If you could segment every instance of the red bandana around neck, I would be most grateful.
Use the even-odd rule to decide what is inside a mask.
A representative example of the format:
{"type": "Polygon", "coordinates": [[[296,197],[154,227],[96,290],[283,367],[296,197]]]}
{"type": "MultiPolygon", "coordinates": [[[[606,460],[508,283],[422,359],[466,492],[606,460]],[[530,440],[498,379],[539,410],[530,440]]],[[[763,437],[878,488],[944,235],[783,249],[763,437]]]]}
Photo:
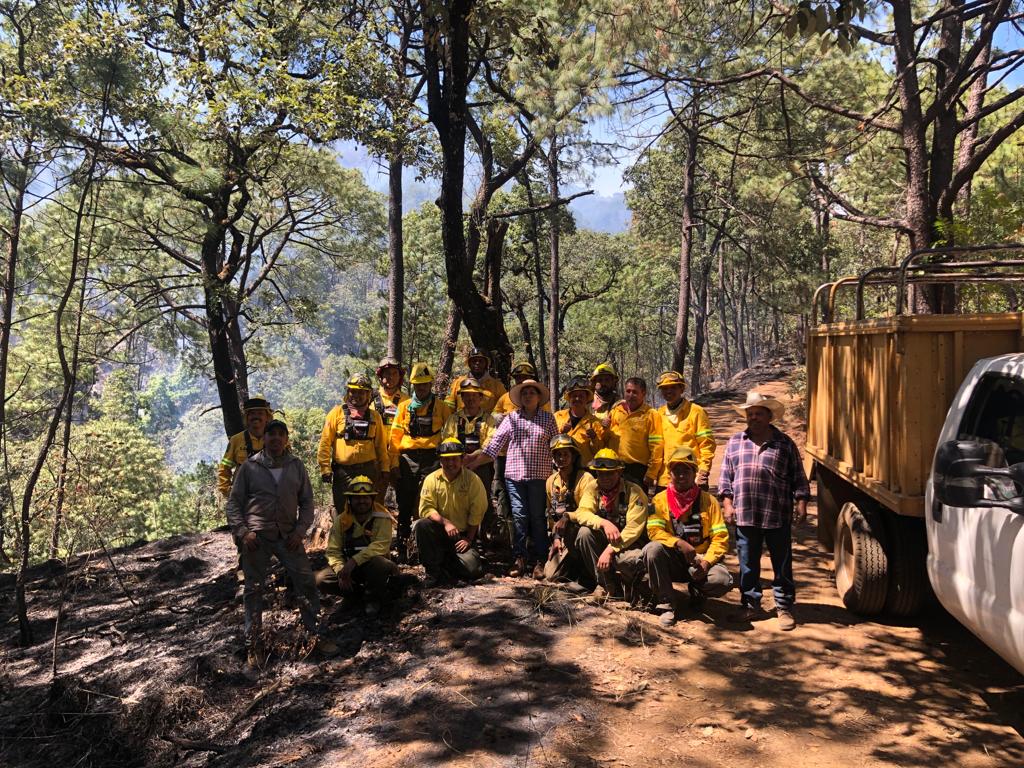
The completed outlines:
{"type": "Polygon", "coordinates": [[[605,513],[610,515],[615,512],[619,496],[624,484],[620,481],[616,488],[607,493],[600,491],[600,507],[605,513]]]}
{"type": "Polygon", "coordinates": [[[667,490],[667,496],[669,504],[669,508],[673,519],[677,520],[681,517],[689,514],[693,505],[698,498],[700,493],[700,487],[695,485],[688,491],[680,494],[670,486],[667,490]]]}

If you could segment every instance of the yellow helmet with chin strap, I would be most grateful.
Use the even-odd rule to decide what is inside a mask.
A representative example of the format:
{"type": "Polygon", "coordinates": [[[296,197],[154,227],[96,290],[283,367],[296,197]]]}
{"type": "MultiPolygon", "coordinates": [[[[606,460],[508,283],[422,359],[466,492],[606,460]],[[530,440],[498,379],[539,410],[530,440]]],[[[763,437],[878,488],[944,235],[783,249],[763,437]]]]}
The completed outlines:
{"type": "Polygon", "coordinates": [[[605,448],[598,451],[589,466],[590,471],[603,472],[610,472],[624,469],[624,464],[614,450],[609,448],[605,448]]]}

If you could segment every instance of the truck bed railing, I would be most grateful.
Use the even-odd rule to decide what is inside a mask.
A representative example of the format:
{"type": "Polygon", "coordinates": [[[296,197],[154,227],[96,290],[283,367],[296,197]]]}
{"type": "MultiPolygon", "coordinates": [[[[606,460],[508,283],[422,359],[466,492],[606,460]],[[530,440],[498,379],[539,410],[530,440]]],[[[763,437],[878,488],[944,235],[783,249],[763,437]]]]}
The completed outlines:
{"type": "Polygon", "coordinates": [[[863,320],[865,315],[864,291],[867,286],[896,289],[895,316],[906,314],[907,286],[921,284],[951,284],[956,285],[1013,282],[1024,282],[1024,258],[1002,258],[978,260],[953,259],[974,254],[1007,253],[1017,252],[1024,256],[1024,244],[1009,243],[988,246],[964,246],[915,250],[903,259],[899,265],[886,265],[870,268],[859,276],[846,276],[818,287],[812,301],[812,324],[817,326],[820,309],[822,323],[834,323],[837,298],[841,290],[855,285],[856,307],[856,320],[863,320]],[[933,261],[921,261],[930,257],[933,261]]]}

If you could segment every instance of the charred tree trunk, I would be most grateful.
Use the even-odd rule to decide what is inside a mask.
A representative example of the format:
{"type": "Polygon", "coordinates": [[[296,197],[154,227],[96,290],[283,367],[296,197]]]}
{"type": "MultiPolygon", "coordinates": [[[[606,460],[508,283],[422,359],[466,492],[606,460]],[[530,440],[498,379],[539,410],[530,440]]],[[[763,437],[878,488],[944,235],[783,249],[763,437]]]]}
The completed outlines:
{"type": "Polygon", "coordinates": [[[389,281],[387,334],[387,355],[401,361],[403,346],[404,296],[404,254],[403,231],[403,183],[402,179],[403,161],[401,152],[395,152],[389,163],[388,233],[389,281]]]}
{"type": "MultiPolygon", "coordinates": [[[[545,317],[547,310],[547,297],[543,277],[540,247],[540,217],[536,211],[531,211],[530,218],[532,232],[530,236],[535,288],[537,295],[537,304],[536,309],[537,315],[538,345],[535,356],[532,344],[528,352],[530,362],[538,372],[542,379],[547,377],[548,364],[545,346],[545,317]]],[[[528,174],[522,174],[521,183],[525,190],[529,207],[533,209],[536,203],[533,193],[532,184],[528,174]]],[[[522,326],[522,317],[519,322],[522,326]]]]}
{"type": "Polygon", "coordinates": [[[522,304],[517,304],[512,308],[519,322],[521,333],[524,339],[525,353],[530,364],[536,369],[537,365],[535,357],[531,331],[526,313],[522,304]]]}
{"type": "Polygon", "coordinates": [[[442,344],[438,368],[439,374],[449,379],[452,375],[455,351],[462,321],[461,311],[454,303],[450,303],[442,344]]]}
{"type": "Polygon", "coordinates": [[[702,361],[706,339],[707,304],[708,296],[708,283],[712,261],[710,257],[705,258],[700,267],[696,308],[694,350],[691,363],[690,392],[693,396],[703,391],[703,385],[701,372],[702,361]]]}

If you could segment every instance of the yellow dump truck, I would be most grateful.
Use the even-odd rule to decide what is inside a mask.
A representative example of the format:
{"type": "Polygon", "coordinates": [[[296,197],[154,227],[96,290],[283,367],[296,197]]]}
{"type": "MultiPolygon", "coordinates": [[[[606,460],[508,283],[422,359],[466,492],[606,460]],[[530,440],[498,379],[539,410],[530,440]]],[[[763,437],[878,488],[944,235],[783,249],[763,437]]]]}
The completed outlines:
{"type": "MultiPolygon", "coordinates": [[[[979,574],[995,583],[1010,582],[1011,568],[1021,571],[1024,554],[1024,500],[1009,492],[998,513],[967,511],[972,527],[985,515],[999,528],[992,533],[1007,544],[1006,552],[998,556],[993,545],[970,540],[952,544],[949,552],[960,551],[979,562],[937,562],[943,537],[971,535],[947,523],[965,507],[933,491],[966,482],[977,501],[970,509],[996,507],[983,484],[982,470],[975,468],[976,476],[954,479],[936,452],[942,436],[946,459],[973,439],[968,448],[998,452],[999,459],[983,470],[991,475],[1006,474],[1011,462],[1024,459],[1011,445],[1015,428],[1024,436],[1024,380],[1016,375],[1024,348],[1024,313],[1018,311],[984,312],[977,309],[1013,307],[1014,295],[1004,289],[1024,277],[1024,249],[1017,245],[983,249],[951,249],[916,252],[897,266],[880,268],[821,286],[815,298],[815,319],[807,339],[807,457],[809,475],[818,481],[818,540],[833,551],[837,588],[848,608],[862,614],[910,615],[918,611],[933,587],[941,602],[976,632],[956,606],[980,596],[963,587],[979,574]],[[959,314],[917,315],[904,311],[909,285],[944,285],[957,296],[959,314]],[[870,318],[864,306],[880,307],[880,302],[893,309],[887,314],[870,318]],[[1009,397],[1019,390],[1022,400],[1009,397]]],[[[1023,584],[999,597],[1024,622],[1024,588],[1023,584]]]]}

